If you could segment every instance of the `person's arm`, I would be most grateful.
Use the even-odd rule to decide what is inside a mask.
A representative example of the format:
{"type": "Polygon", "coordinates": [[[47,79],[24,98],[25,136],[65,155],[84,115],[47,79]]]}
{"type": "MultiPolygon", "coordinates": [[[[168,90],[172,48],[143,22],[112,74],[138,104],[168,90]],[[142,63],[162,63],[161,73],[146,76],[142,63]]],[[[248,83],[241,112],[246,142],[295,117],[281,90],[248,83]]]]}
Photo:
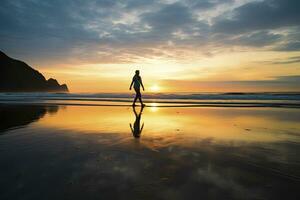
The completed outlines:
{"type": "Polygon", "coordinates": [[[139,80],[141,85],[143,89],[143,91],[145,91],[144,86],[142,82],[142,80],[140,76],[140,80],[139,80]]]}
{"type": "Polygon", "coordinates": [[[129,90],[133,89],[132,88],[132,87],[134,80],[132,78],[132,82],[131,82],[129,90]]]}

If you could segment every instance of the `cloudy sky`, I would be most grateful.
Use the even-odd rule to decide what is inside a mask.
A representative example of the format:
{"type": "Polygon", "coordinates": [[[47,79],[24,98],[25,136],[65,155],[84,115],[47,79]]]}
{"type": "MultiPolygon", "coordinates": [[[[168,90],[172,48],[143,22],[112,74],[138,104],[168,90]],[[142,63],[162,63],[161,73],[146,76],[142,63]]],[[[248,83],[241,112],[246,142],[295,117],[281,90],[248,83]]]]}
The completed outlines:
{"type": "Polygon", "coordinates": [[[67,83],[72,92],[128,92],[130,81],[135,69],[140,69],[147,91],[173,92],[177,91],[198,92],[205,91],[209,92],[246,91],[299,91],[300,73],[300,0],[294,0],[118,0],[1,0],[0,13],[0,49],[11,57],[22,60],[43,73],[47,78],[54,77],[60,81],[67,83]]]}

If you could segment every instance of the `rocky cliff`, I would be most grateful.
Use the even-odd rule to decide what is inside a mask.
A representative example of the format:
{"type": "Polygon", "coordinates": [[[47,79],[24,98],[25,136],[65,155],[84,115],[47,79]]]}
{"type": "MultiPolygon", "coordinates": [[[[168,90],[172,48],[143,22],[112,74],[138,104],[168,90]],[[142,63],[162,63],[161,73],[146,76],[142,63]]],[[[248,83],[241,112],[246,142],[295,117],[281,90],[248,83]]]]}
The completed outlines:
{"type": "Polygon", "coordinates": [[[45,78],[40,72],[34,69],[25,63],[21,61],[13,59],[7,56],[7,55],[0,51],[0,92],[68,92],[68,88],[66,84],[60,85],[57,80],[51,78],[47,80],[45,78]]]}

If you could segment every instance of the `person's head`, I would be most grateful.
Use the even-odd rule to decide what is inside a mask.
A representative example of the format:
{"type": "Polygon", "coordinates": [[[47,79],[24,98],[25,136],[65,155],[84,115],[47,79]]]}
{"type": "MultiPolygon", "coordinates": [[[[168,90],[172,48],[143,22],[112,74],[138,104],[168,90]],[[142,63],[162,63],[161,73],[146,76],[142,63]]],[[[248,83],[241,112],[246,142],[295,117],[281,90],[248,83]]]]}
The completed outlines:
{"type": "Polygon", "coordinates": [[[139,75],[140,71],[138,70],[136,70],[135,73],[137,75],[139,75]]]}

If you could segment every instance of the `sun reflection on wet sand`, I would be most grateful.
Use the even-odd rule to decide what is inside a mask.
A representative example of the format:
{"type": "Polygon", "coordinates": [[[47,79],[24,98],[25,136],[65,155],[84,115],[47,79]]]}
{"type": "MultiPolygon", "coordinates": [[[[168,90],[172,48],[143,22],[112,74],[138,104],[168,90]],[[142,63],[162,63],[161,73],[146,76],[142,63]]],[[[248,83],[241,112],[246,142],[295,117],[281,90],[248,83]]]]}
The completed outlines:
{"type": "MultiPolygon", "coordinates": [[[[146,107],[143,112],[143,121],[147,127],[143,131],[143,140],[154,140],[159,141],[160,145],[168,145],[163,142],[170,141],[182,145],[190,145],[199,140],[210,138],[216,142],[271,142],[285,140],[294,140],[298,139],[295,135],[287,133],[300,131],[300,126],[295,120],[299,115],[297,110],[288,109],[252,108],[175,108],[177,109],[150,107],[146,107]]],[[[54,115],[47,115],[35,125],[46,128],[53,128],[69,130],[82,133],[97,134],[106,133],[119,134],[123,137],[127,137],[129,131],[128,124],[136,120],[131,107],[100,107],[78,106],[68,106],[63,109],[61,109],[54,115]]]]}
{"type": "Polygon", "coordinates": [[[158,105],[158,103],[149,103],[150,107],[149,107],[151,112],[155,112],[158,111],[159,108],[157,107],[158,105]]]}

